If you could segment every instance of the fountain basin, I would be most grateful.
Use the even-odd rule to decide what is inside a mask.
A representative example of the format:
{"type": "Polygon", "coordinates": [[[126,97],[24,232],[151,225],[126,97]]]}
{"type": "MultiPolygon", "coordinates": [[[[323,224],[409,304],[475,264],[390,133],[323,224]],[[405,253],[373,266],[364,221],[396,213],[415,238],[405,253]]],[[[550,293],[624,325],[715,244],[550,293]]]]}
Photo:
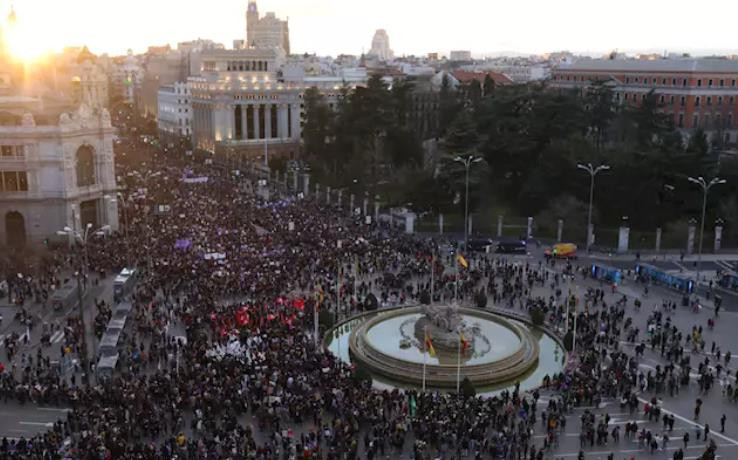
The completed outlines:
{"type": "Polygon", "coordinates": [[[440,388],[456,388],[460,360],[461,379],[466,377],[477,387],[486,387],[512,381],[526,374],[537,365],[539,358],[539,343],[528,328],[519,322],[488,311],[460,307],[459,312],[467,324],[473,324],[479,335],[476,339],[488,340],[488,347],[477,345],[478,350],[460,355],[459,350],[436,350],[436,357],[430,356],[424,345],[416,340],[411,347],[401,348],[400,341],[408,339],[407,325],[421,316],[421,307],[410,307],[376,313],[353,329],[348,340],[348,344],[352,361],[376,374],[397,382],[418,386],[422,385],[424,373],[426,386],[440,388]]]}

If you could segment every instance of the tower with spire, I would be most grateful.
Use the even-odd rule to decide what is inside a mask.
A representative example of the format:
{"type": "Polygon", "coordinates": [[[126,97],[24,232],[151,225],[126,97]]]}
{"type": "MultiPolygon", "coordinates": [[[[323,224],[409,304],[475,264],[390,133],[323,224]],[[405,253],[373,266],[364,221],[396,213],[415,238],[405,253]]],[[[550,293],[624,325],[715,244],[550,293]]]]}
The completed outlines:
{"type": "Polygon", "coordinates": [[[248,6],[246,14],[246,47],[255,47],[255,34],[256,28],[259,22],[259,15],[257,5],[255,0],[251,0],[248,2],[248,6]]]}
{"type": "Polygon", "coordinates": [[[276,17],[275,12],[267,12],[264,16],[260,17],[257,6],[256,0],[249,0],[246,16],[246,48],[279,48],[286,54],[290,53],[289,33],[288,20],[282,20],[276,17]]]}

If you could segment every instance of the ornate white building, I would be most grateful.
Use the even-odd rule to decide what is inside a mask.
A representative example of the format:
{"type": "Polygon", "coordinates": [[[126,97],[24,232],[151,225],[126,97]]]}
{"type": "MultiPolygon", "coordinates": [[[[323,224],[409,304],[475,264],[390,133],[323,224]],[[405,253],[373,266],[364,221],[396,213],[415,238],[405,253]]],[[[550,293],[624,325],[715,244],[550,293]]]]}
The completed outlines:
{"type": "Polygon", "coordinates": [[[371,50],[367,53],[371,56],[375,57],[381,61],[388,61],[392,60],[394,56],[390,46],[389,37],[385,29],[378,29],[375,33],[372,42],[371,50]]]}
{"type": "Polygon", "coordinates": [[[103,108],[94,111],[84,104],[71,113],[64,112],[57,118],[37,125],[33,113],[44,114],[40,100],[19,96],[0,96],[0,216],[3,216],[4,225],[0,226],[0,244],[18,248],[40,242],[67,226],[78,231],[90,223],[95,229],[108,224],[114,231],[118,226],[113,154],[113,141],[114,130],[111,126],[109,112],[103,108]]]}
{"type": "MultiPolygon", "coordinates": [[[[19,249],[42,242],[67,226],[79,232],[89,224],[96,229],[107,224],[115,231],[118,227],[113,150],[114,130],[111,125],[110,115],[101,102],[107,97],[98,84],[99,71],[86,55],[79,64],[82,72],[77,85],[72,82],[71,95],[65,95],[63,104],[28,93],[30,87],[38,94],[43,92],[37,83],[45,80],[38,70],[27,73],[37,81],[27,82],[22,80],[24,73],[11,71],[1,72],[3,80],[0,90],[0,251],[7,247],[19,249]]],[[[14,63],[7,54],[0,53],[0,69],[13,69],[14,63]]]]}
{"type": "Polygon", "coordinates": [[[293,156],[297,153],[300,137],[301,85],[282,81],[278,70],[285,59],[280,49],[252,49],[207,51],[201,55],[202,60],[201,73],[188,79],[191,94],[192,112],[192,139],[194,147],[217,154],[245,154],[251,157],[260,154],[266,149],[275,153],[283,153],[293,156]]]}

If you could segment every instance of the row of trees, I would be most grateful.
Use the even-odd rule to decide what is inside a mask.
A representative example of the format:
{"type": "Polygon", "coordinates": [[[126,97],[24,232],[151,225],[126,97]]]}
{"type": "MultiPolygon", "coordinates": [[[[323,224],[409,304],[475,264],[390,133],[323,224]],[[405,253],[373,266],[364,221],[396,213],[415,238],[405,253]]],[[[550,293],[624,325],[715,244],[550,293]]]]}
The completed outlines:
{"type": "Polygon", "coordinates": [[[421,211],[463,213],[463,166],[451,160],[457,155],[477,154],[486,160],[482,167],[474,167],[471,178],[471,209],[481,212],[492,207],[506,209],[508,215],[537,216],[542,224],[550,224],[563,217],[571,226],[584,228],[590,178],[576,168],[576,163],[607,163],[612,169],[598,177],[595,199],[595,222],[614,227],[627,215],[633,228],[652,229],[700,216],[701,196],[685,177],[722,175],[729,183],[713,192],[709,204],[710,216],[726,219],[729,231],[738,225],[737,194],[738,164],[722,155],[722,136],[711,140],[701,131],[693,132],[688,140],[675,128],[672,118],[662,112],[657,96],[650,92],[638,105],[618,104],[609,85],[598,81],[587,92],[554,90],[541,83],[494,87],[491,81],[474,82],[455,91],[445,80],[438,97],[438,139],[441,151],[437,162],[424,162],[420,134],[414,131],[408,115],[412,112],[412,83],[398,82],[390,88],[378,78],[371,78],[366,88],[343,92],[336,108],[330,108],[317,90],[308,91],[305,98],[307,117],[304,133],[306,150],[321,181],[347,187],[357,182],[397,204],[409,204],[421,211]]]}

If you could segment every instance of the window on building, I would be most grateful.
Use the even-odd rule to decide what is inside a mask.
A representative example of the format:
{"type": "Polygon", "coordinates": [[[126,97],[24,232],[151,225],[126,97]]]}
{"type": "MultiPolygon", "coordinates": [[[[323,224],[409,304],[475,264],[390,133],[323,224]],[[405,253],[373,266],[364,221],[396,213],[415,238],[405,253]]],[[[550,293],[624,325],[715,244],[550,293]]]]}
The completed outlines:
{"type": "Polygon", "coordinates": [[[667,83],[667,82],[666,78],[663,78],[662,81],[662,85],[666,85],[667,83]]]}
{"type": "Polygon", "coordinates": [[[732,114],[728,114],[727,119],[727,128],[732,128],[733,126],[733,114],[731,113],[732,114]]]}
{"type": "Polygon", "coordinates": [[[707,96],[706,100],[707,106],[711,106],[712,104],[712,98],[711,96],[707,96]]]}
{"type": "Polygon", "coordinates": [[[694,115],[693,118],[692,128],[696,128],[699,127],[699,117],[698,115],[694,115]]]}
{"type": "Polygon", "coordinates": [[[708,86],[711,87],[713,86],[713,81],[712,79],[708,79],[708,86]]]}
{"type": "Polygon", "coordinates": [[[676,86],[677,83],[677,79],[676,78],[672,78],[671,86],[672,84],[672,86],[676,86]]]}
{"type": "Polygon", "coordinates": [[[678,117],[678,126],[679,128],[683,128],[684,126],[684,114],[682,113],[680,113],[678,117]]]}
{"type": "Polygon", "coordinates": [[[686,100],[685,96],[681,96],[680,99],[680,106],[684,107],[686,102],[686,100]]]}
{"type": "Polygon", "coordinates": [[[659,103],[664,105],[665,99],[664,95],[660,95],[659,99],[659,103]]]}
{"type": "Polygon", "coordinates": [[[639,82],[639,78],[637,77],[635,77],[635,83],[638,83],[639,82]]]}
{"type": "Polygon", "coordinates": [[[703,80],[699,79],[697,81],[697,86],[700,87],[702,86],[702,81],[703,80]]]}
{"type": "Polygon", "coordinates": [[[724,87],[724,80],[722,79],[719,80],[719,85],[720,87],[724,87]]]}
{"type": "Polygon", "coordinates": [[[700,106],[700,102],[701,98],[702,97],[699,96],[695,97],[695,106],[698,107],[700,106]]]}
{"type": "Polygon", "coordinates": [[[77,185],[78,187],[94,185],[95,183],[95,175],[94,152],[91,146],[83,145],[77,150],[76,159],[76,165],[77,185]]]}
{"type": "Polygon", "coordinates": [[[626,84],[629,84],[630,82],[630,77],[626,77],[626,84]]]}
{"type": "Polygon", "coordinates": [[[734,101],[734,97],[732,96],[730,96],[729,100],[729,104],[732,105],[733,105],[734,101]]]}
{"type": "Polygon", "coordinates": [[[710,115],[706,114],[703,119],[704,128],[706,129],[710,129],[711,127],[710,121],[711,123],[710,115]]]}
{"type": "Polygon", "coordinates": [[[682,86],[685,87],[686,87],[688,83],[688,79],[684,78],[682,81],[682,86]]]}
{"type": "Polygon", "coordinates": [[[720,96],[717,99],[717,104],[718,106],[722,106],[723,98],[724,97],[720,96]]]}
{"type": "Polygon", "coordinates": [[[732,79],[731,84],[732,87],[735,87],[736,85],[736,79],[732,79]]]}
{"type": "Polygon", "coordinates": [[[28,191],[27,173],[24,171],[4,171],[0,173],[0,192],[11,192],[28,191]]]}
{"type": "Polygon", "coordinates": [[[672,94],[670,97],[670,102],[668,102],[672,105],[673,105],[675,101],[675,98],[672,94]]]}

